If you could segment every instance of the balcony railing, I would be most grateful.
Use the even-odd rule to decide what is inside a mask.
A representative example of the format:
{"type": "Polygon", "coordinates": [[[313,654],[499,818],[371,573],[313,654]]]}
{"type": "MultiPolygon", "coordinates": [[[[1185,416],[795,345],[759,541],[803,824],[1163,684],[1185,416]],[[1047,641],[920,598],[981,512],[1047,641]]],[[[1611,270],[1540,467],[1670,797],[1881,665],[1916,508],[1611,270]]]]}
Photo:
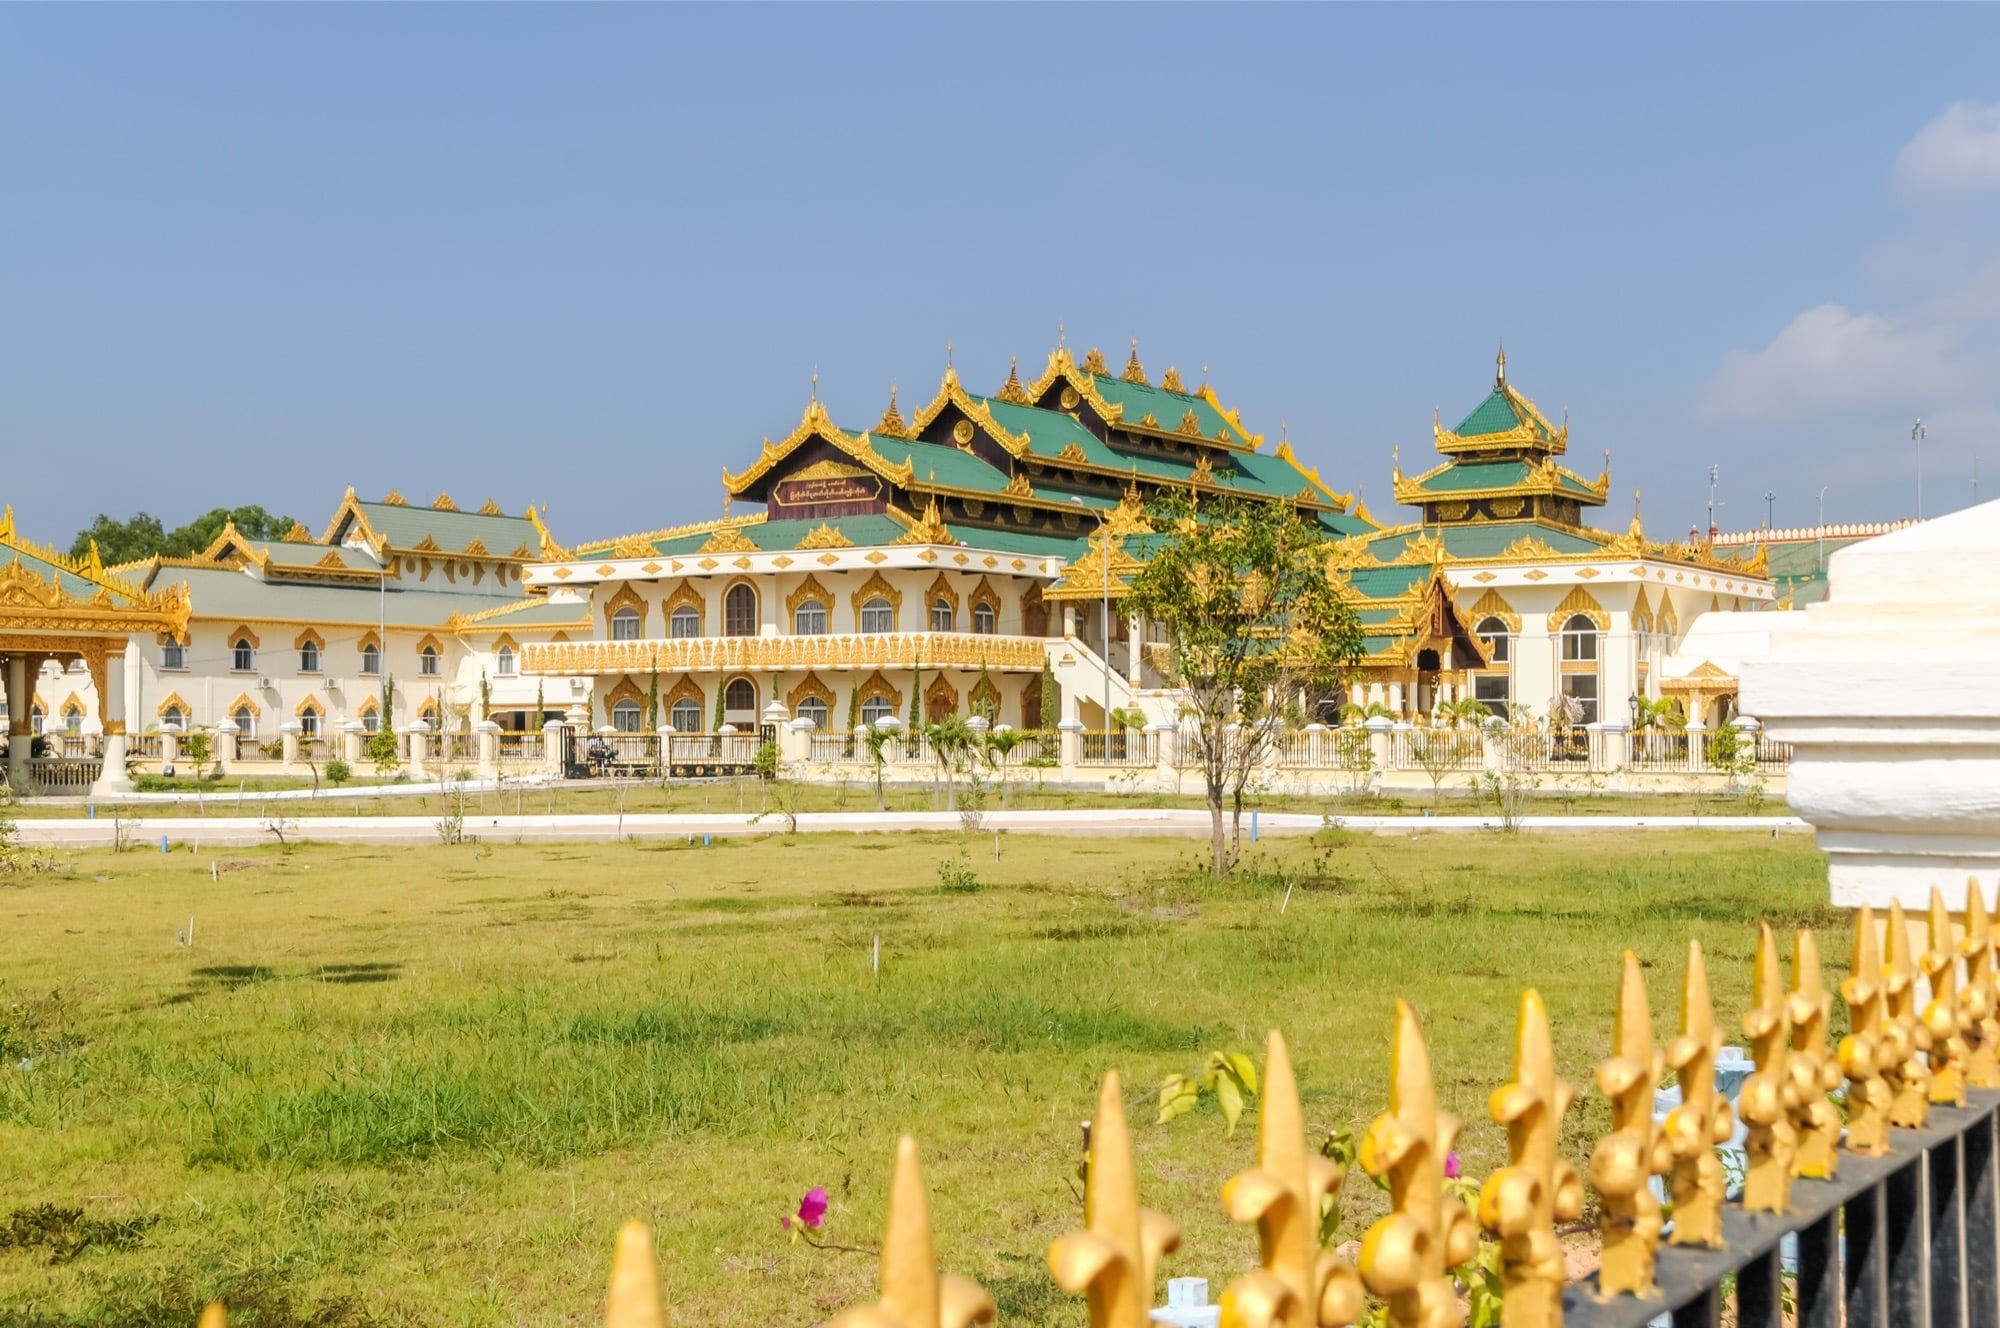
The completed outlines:
{"type": "Polygon", "coordinates": [[[907,668],[911,667],[1040,671],[1047,652],[1043,638],[965,633],[909,633],[715,637],[546,643],[531,643],[524,647],[523,668],[527,673],[569,676],[639,674],[655,669],[674,672],[718,672],[742,670],[907,668]]]}

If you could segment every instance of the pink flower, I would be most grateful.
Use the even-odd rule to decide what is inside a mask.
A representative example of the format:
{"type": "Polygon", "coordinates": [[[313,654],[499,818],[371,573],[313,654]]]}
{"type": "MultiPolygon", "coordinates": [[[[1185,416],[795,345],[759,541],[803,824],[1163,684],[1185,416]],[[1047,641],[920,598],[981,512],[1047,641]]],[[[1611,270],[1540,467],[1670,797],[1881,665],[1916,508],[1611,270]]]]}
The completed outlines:
{"type": "Polygon", "coordinates": [[[800,1202],[797,1219],[804,1227],[815,1230],[823,1225],[828,1207],[828,1198],[824,1187],[815,1187],[807,1192],[800,1202]]]}
{"type": "Polygon", "coordinates": [[[1446,1179],[1458,1179],[1461,1174],[1461,1165],[1459,1155],[1455,1150],[1448,1153],[1444,1163],[1443,1174],[1446,1179]]]}

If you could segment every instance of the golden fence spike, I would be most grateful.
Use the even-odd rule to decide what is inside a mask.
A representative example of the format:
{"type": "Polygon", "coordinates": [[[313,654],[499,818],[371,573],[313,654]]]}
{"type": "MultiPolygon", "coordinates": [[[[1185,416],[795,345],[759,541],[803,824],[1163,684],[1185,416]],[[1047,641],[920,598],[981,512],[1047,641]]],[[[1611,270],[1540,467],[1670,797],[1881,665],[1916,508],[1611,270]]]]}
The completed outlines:
{"type": "Polygon", "coordinates": [[[228,1318],[224,1304],[220,1300],[207,1303],[199,1319],[198,1328],[228,1328],[228,1318]]]}
{"type": "Polygon", "coordinates": [[[1612,1131],[1596,1143],[1590,1161],[1590,1181],[1600,1196],[1602,1255],[1598,1284],[1603,1293],[1653,1296],[1656,1256],[1663,1224],[1660,1202],[1651,1190],[1650,1177],[1667,1173],[1673,1164],[1663,1134],[1652,1115],[1655,1088],[1664,1069],[1664,1059],[1655,1047],[1646,990],[1638,956],[1629,949],[1624,954],[1612,1056],[1597,1067],[1595,1080],[1612,1105],[1612,1131]]]}
{"type": "Polygon", "coordinates": [[[1966,1085],[1978,1088],[2000,1088],[2000,970],[1996,969],[1996,941],[1984,895],[1975,877],[1967,880],[1965,935],[1959,945],[1966,962],[1966,982],[1960,996],[1968,1049],[1965,1074],[1966,1085]]]}
{"type": "Polygon", "coordinates": [[[1883,965],[1885,1017],[1882,1041],[1885,1057],[1883,1076],[1892,1090],[1888,1116],[1890,1125],[1911,1129],[1923,1128],[1928,1115],[1929,1066],[1926,1055],[1929,1039],[1916,1005],[1916,973],[1906,919],[1899,900],[1891,902],[1883,965]]]}
{"type": "Polygon", "coordinates": [[[1344,1178],[1340,1166],[1305,1147],[1303,1116],[1286,1044],[1281,1034],[1273,1030],[1267,1037],[1267,1056],[1259,1114],[1257,1166],[1232,1178],[1222,1190],[1223,1207],[1232,1221],[1258,1226],[1261,1267],[1235,1280],[1225,1289],[1220,1304],[1223,1328],[1343,1328],[1360,1316],[1363,1293],[1357,1273],[1335,1255],[1319,1251],[1319,1233],[1323,1200],[1337,1193],[1344,1178]]]}
{"type": "Polygon", "coordinates": [[[606,1328],[665,1328],[666,1320],[657,1267],[649,1228],[641,1222],[629,1221],[618,1232],[607,1295],[606,1328]]]}
{"type": "Polygon", "coordinates": [[[1117,1074],[1111,1071],[1104,1078],[1091,1134],[1085,1189],[1085,1228],[1062,1236],[1050,1245],[1048,1264],[1055,1281],[1069,1294],[1086,1294],[1091,1328],[1148,1328],[1155,1271],[1159,1257],[1179,1247],[1180,1230],[1169,1218],[1140,1208],[1134,1159],[1117,1074]]]}
{"type": "Polygon", "coordinates": [[[1510,1328],[1558,1328],[1562,1322],[1561,1292],[1566,1280],[1566,1262],[1554,1222],[1577,1218],[1582,1208],[1582,1183],[1574,1168],[1557,1156],[1561,1117],[1574,1099],[1574,1089],[1557,1078],[1548,1013],[1537,991],[1529,990],[1522,995],[1518,1014],[1512,1082],[1490,1096],[1489,1111],[1508,1133],[1510,1164],[1490,1176],[1479,1193],[1479,1221],[1500,1240],[1503,1322],[1510,1328]]]}
{"type": "Polygon", "coordinates": [[[970,1279],[938,1272],[927,1194],[914,1138],[906,1135],[899,1138],[889,1194],[880,1266],[881,1297],[877,1303],[852,1308],[833,1318],[828,1328],[961,1328],[992,1321],[997,1311],[987,1293],[970,1279]]]}
{"type": "Polygon", "coordinates": [[[1791,1021],[1774,933],[1768,923],[1760,923],[1753,970],[1753,1008],[1743,1017],[1743,1031],[1750,1041],[1756,1070],[1741,1084],[1738,1109],[1746,1127],[1746,1171],[1742,1204],[1747,1212],[1786,1213],[1797,1148],[1792,1113],[1798,1101],[1790,1075],[1791,1021]]]}
{"type": "Polygon", "coordinates": [[[1921,1016],[1929,1041],[1929,1103],[1962,1107],[1965,1103],[1965,1063],[1968,1050],[1961,1031],[1962,1012],[1958,994],[1958,953],[1952,920],[1940,889],[1933,885],[1929,901],[1928,946],[1920,962],[1932,995],[1921,1016]]]}
{"type": "Polygon", "coordinates": [[[1725,1190],[1724,1175],[1715,1149],[1733,1134],[1733,1115],[1728,1101],[1715,1091],[1715,1062],[1724,1038],[1715,1024],[1703,953],[1699,941],[1691,941],[1682,996],[1680,1034],[1667,1048],[1667,1061],[1676,1071],[1683,1102],[1666,1117],[1664,1130],[1673,1159],[1670,1183],[1674,1217],[1671,1244],[1715,1247],[1721,1245],[1721,1213],[1725,1190]]]}
{"type": "Polygon", "coordinates": [[[1887,1037],[1886,987],[1872,908],[1865,905],[1856,912],[1850,976],[1839,987],[1849,1013],[1849,1031],[1837,1048],[1838,1065],[1847,1083],[1846,1147],[1860,1154],[1878,1156],[1887,1152],[1888,1113],[1894,1093],[1885,1076],[1891,1049],[1887,1037]]]}
{"type": "Polygon", "coordinates": [[[1830,1054],[1828,1041],[1832,996],[1826,991],[1814,932],[1806,927],[1795,930],[1791,992],[1787,1002],[1793,1050],[1790,1066],[1794,1098],[1792,1120],[1797,1139],[1794,1175],[1830,1180],[1837,1172],[1841,1119],[1828,1094],[1840,1088],[1842,1077],[1840,1063],[1830,1054]]]}
{"type": "Polygon", "coordinates": [[[1360,1145],[1359,1159],[1369,1174],[1388,1179],[1393,1212],[1370,1227],[1363,1240],[1359,1259],[1360,1275],[1369,1289],[1386,1300],[1390,1328],[1455,1328],[1465,1320],[1465,1307],[1458,1302],[1450,1271],[1476,1254],[1477,1231],[1469,1211],[1443,1191],[1445,1162],[1461,1126],[1456,1118],[1437,1109],[1427,1052],[1413,1008],[1399,999],[1392,1054],[1390,1110],[1375,1120],[1360,1145]]]}

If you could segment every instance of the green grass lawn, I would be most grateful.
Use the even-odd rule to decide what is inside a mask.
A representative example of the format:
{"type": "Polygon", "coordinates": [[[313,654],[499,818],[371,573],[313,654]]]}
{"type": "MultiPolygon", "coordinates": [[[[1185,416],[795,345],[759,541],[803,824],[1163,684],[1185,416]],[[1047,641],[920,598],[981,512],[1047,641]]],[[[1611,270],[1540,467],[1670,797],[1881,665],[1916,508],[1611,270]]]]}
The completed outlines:
{"type": "MultiPolygon", "coordinates": [[[[1181,840],[1008,838],[996,863],[993,836],[776,837],[691,850],[675,844],[261,850],[210,856],[76,854],[73,874],[0,878],[0,1324],[191,1325],[205,1297],[226,1295],[236,1325],[598,1323],[611,1238],[623,1218],[653,1224],[675,1323],[807,1325],[872,1294],[873,1259],[789,1243],[778,1222],[814,1184],[833,1196],[826,1239],[865,1247],[877,1239],[894,1138],[907,1130],[922,1142],[943,1261],[987,1285],[1010,1323],[1081,1323],[1044,1272],[1045,1247],[1081,1216],[1070,1182],[1099,1074],[1117,1067],[1133,1094],[1219,1048],[1256,1052],[1270,1026],[1287,1032],[1313,1126],[1362,1128],[1384,1106],[1392,998],[1409,996],[1425,1016],[1442,1102],[1467,1120],[1467,1171],[1483,1175],[1505,1150],[1484,1100],[1506,1077],[1518,990],[1537,983],[1549,1004],[1565,1076],[1581,1087],[1608,1048],[1619,951],[1630,944],[1649,962],[1656,1024],[1667,1033],[1688,937],[1703,939],[1725,1026],[1745,1008],[1755,920],[1818,927],[1833,983],[1848,949],[1826,895],[1824,861],[1802,836],[1619,832],[1559,837],[1325,835],[1276,843],[1219,887],[1188,873],[1201,848],[1181,840]]],[[[1187,1243],[1166,1271],[1210,1277],[1213,1293],[1255,1259],[1255,1234],[1223,1221],[1217,1188],[1252,1159],[1254,1121],[1229,1138],[1212,1108],[1162,1127],[1142,1105],[1133,1119],[1145,1202],[1183,1222],[1187,1243]]],[[[1567,1154],[1580,1165],[1606,1111],[1587,1095],[1569,1118],[1567,1154]]],[[[1351,1231],[1380,1212],[1382,1195],[1358,1174],[1347,1189],[1351,1231]]]]}

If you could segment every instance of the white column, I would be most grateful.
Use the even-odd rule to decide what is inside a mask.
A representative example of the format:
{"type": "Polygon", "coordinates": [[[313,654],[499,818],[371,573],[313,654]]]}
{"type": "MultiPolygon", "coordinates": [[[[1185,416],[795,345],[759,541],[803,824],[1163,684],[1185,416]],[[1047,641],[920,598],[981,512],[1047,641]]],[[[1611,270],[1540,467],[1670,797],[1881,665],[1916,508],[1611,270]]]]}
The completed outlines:
{"type": "Polygon", "coordinates": [[[495,778],[498,774],[499,743],[500,725],[490,720],[482,720],[474,726],[477,743],[477,776],[483,779],[495,778]]]}
{"type": "Polygon", "coordinates": [[[171,724],[166,724],[161,726],[161,763],[163,772],[170,771],[177,761],[180,730],[178,726],[171,724]]]}
{"type": "Polygon", "coordinates": [[[238,746],[238,730],[235,721],[230,718],[224,718],[215,727],[215,758],[218,768],[226,773],[237,758],[238,746]]]}
{"type": "Polygon", "coordinates": [[[427,742],[430,731],[428,724],[420,719],[406,725],[403,730],[408,740],[408,769],[413,778],[424,777],[427,742]]]}
{"type": "MultiPolygon", "coordinates": [[[[1074,638],[1077,634],[1077,616],[1075,604],[1066,601],[1062,606],[1062,633],[1065,638],[1074,638]]],[[[927,616],[924,621],[928,621],[927,616]]]]}
{"type": "Polygon", "coordinates": [[[1080,762],[1081,737],[1083,726],[1080,720],[1070,717],[1059,722],[1060,764],[1065,769],[1073,770],[1080,762]]]}
{"type": "Polygon", "coordinates": [[[560,720],[551,718],[543,724],[544,763],[546,772],[552,776],[561,777],[564,771],[562,750],[566,725],[560,720]]]}
{"type": "Polygon", "coordinates": [[[104,670],[105,692],[99,699],[99,710],[104,736],[100,774],[91,791],[93,796],[113,796],[131,792],[132,785],[125,767],[127,751],[126,718],[126,671],[123,653],[110,657],[104,670]]]}
{"type": "Polygon", "coordinates": [[[289,719],[280,724],[282,751],[282,769],[290,771],[299,760],[301,749],[302,723],[296,719],[289,719]]]}
{"type": "Polygon", "coordinates": [[[341,725],[343,758],[352,770],[358,771],[363,755],[366,731],[364,722],[357,719],[350,719],[341,725]]]}
{"type": "Polygon", "coordinates": [[[1138,614],[1128,615],[1128,681],[1135,689],[1141,681],[1141,666],[1140,647],[1142,628],[1142,623],[1138,614]]]}

